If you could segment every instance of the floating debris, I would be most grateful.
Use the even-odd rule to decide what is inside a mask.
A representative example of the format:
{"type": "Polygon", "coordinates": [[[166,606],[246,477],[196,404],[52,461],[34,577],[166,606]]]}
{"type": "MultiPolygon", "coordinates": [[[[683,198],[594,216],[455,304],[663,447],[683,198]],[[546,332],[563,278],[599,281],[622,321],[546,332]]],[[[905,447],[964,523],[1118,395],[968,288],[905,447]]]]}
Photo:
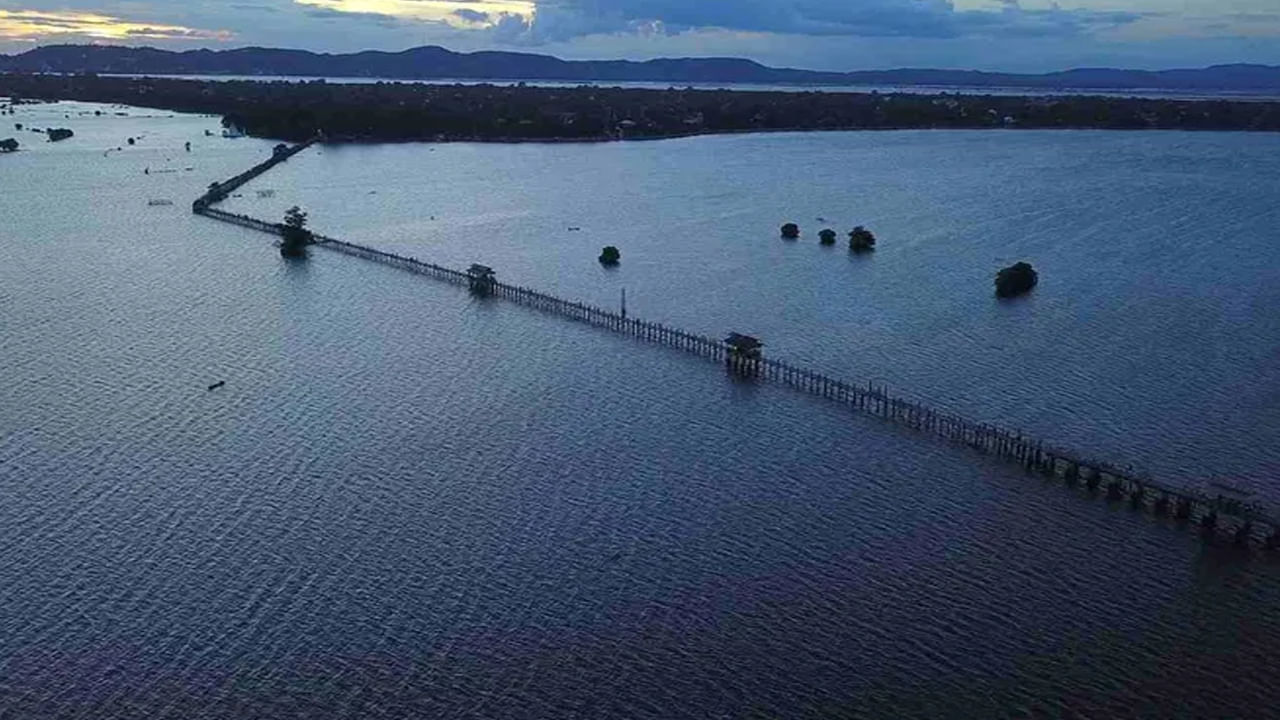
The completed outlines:
{"type": "Polygon", "coordinates": [[[212,391],[223,387],[226,385],[226,381],[219,381],[208,386],[208,391],[212,391]]]}
{"type": "Polygon", "coordinates": [[[153,199],[148,201],[148,206],[171,206],[174,204],[172,200],[164,199],[153,199]]]}

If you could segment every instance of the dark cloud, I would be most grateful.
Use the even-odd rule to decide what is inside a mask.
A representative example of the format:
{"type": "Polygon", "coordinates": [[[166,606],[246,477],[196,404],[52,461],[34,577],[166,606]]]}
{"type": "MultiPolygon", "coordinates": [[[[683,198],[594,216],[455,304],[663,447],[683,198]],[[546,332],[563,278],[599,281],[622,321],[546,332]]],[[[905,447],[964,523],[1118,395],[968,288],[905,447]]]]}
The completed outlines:
{"type": "Polygon", "coordinates": [[[473,23],[488,23],[491,17],[489,13],[465,8],[455,10],[450,14],[465,21],[473,23]]]}
{"type": "Polygon", "coordinates": [[[1002,0],[1002,9],[991,11],[957,10],[951,0],[540,0],[535,18],[526,19],[522,30],[514,20],[495,30],[499,38],[533,44],[567,40],[592,34],[653,33],[671,35],[708,28],[736,31],[824,36],[921,38],[955,38],[979,35],[1028,37],[1076,35],[1131,23],[1143,17],[1137,12],[1068,11],[1056,8],[1037,10],[1022,9],[1017,0],[1002,0]]]}

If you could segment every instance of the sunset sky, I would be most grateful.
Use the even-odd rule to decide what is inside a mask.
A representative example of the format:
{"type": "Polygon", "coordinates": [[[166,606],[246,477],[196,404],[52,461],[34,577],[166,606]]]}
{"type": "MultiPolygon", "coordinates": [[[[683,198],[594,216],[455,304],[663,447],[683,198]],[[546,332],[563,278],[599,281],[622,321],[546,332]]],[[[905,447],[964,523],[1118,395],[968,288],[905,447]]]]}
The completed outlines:
{"type": "Polygon", "coordinates": [[[753,58],[769,64],[841,70],[920,66],[1036,71],[1098,65],[1155,68],[1237,62],[1280,64],[1280,0],[803,0],[203,0],[194,3],[171,0],[0,0],[0,52],[18,52],[40,44],[79,42],[149,45],[174,49],[255,45],[341,52],[369,49],[397,50],[434,43],[462,51],[482,49],[524,50],[578,58],[732,55],[753,58]]]}

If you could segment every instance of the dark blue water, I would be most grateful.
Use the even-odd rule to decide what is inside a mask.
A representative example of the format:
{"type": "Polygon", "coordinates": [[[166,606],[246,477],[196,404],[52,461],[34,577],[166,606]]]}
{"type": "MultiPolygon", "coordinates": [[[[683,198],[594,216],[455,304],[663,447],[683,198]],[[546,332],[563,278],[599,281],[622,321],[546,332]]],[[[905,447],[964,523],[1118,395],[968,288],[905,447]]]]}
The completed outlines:
{"type": "MultiPolygon", "coordinates": [[[[1273,559],[1202,544],[1186,531],[783,389],[731,380],[715,365],[463,293],[418,277],[316,251],[306,264],[284,264],[263,237],[188,215],[180,202],[263,156],[270,144],[200,136],[215,120],[181,118],[77,120],[77,139],[0,159],[0,365],[0,718],[1207,717],[1264,716],[1279,699],[1270,669],[1279,635],[1280,568],[1273,559]],[[145,131],[139,147],[102,157],[102,149],[145,131]],[[172,208],[146,206],[156,196],[180,201],[172,208]]],[[[893,188],[866,177],[839,186],[798,179],[845,175],[860,135],[767,138],[778,154],[790,143],[834,143],[800,168],[730,140],[590,148],[374,148],[304,155],[249,189],[239,205],[264,210],[303,200],[320,226],[455,264],[490,257],[506,278],[604,301],[625,282],[638,312],[705,330],[752,325],[777,343],[776,352],[851,374],[909,344],[904,327],[935,327],[941,347],[904,360],[893,380],[983,377],[974,410],[1022,406],[957,337],[996,334],[1075,311],[1101,329],[1110,316],[1129,320],[1099,337],[1098,347],[1127,349],[1131,335],[1165,323],[1166,341],[1128,371],[1144,387],[1184,393],[1160,373],[1207,334],[1195,313],[1156,313],[1105,294],[1132,250],[1102,242],[1136,207],[1087,205],[1119,190],[1058,199],[1068,228],[1091,213],[1096,283],[1056,287],[1082,253],[1045,254],[1044,284],[1028,303],[987,305],[991,262],[1053,245],[1054,223],[1004,206],[1034,173],[965,188],[942,182],[893,188]],[[873,223],[884,246],[869,263],[773,237],[774,216],[808,198],[808,214],[873,223]],[[623,269],[609,276],[579,256],[611,236],[624,249],[623,269]],[[958,200],[1007,209],[984,233],[930,234],[982,213],[958,200]],[[365,209],[352,197],[323,207],[319,196],[366,183],[365,172],[385,178],[365,209]],[[856,331],[841,324],[896,288],[902,301],[856,331]],[[972,249],[962,238],[999,238],[1009,227],[1027,227],[1028,246],[972,249]],[[694,153],[710,152],[739,170],[688,175],[694,153]],[[770,196],[736,185],[753,156],[770,196]],[[583,169],[574,180],[557,181],[556,156],[583,169]],[[477,190],[505,151],[506,175],[477,190]],[[852,211],[824,209],[852,195],[863,199],[852,211]],[[328,161],[351,173],[316,176],[328,161]],[[823,316],[837,290],[848,300],[823,316]],[[955,306],[931,321],[913,315],[955,306]]],[[[1242,312],[1210,326],[1210,336],[1269,309],[1269,206],[1218,217],[1220,248],[1256,238],[1241,282],[1208,288],[1191,279],[1213,256],[1195,252],[1172,215],[1151,258],[1177,241],[1182,262],[1161,263],[1158,289],[1242,312]]],[[[1130,142],[1181,147],[1185,191],[1240,204],[1267,187],[1263,171],[1213,189],[1254,160],[1250,136],[1039,135],[1040,144],[1130,142]]],[[[998,174],[989,153],[1028,154],[1035,135],[871,135],[874,152],[998,174]]],[[[1216,357],[1267,420],[1252,438],[1275,437],[1274,386],[1239,371],[1275,359],[1275,335],[1255,325],[1216,357]]],[[[1070,404],[1055,376],[1034,374],[1049,417],[1070,404]]],[[[1230,446],[1256,470],[1275,460],[1271,448],[1255,441],[1230,446]]],[[[1247,399],[1203,414],[1244,433],[1247,399]]],[[[1059,332],[1064,352],[1040,348],[1069,379],[1077,335],[1059,332]]],[[[1107,374],[1074,392],[1092,403],[1113,386],[1107,374]]],[[[1125,449],[1158,458],[1161,444],[1137,437],[1125,449]]],[[[51,107],[21,111],[52,125],[51,107]]]]}

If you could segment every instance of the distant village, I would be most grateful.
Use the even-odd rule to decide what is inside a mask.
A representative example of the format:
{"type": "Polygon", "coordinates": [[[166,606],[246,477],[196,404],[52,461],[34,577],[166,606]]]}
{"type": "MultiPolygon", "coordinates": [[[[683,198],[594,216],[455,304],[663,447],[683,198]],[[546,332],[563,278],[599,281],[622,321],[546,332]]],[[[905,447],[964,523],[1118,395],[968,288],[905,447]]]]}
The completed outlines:
{"type": "Polygon", "coordinates": [[[956,129],[1080,128],[1280,131],[1280,102],[1217,100],[1174,100],[1096,96],[1017,96],[950,94],[929,95],[903,94],[614,88],[591,85],[564,87],[394,83],[263,82],[63,75],[0,74],[0,96],[23,99],[73,100],[114,103],[223,116],[225,125],[258,137],[298,141],[321,135],[331,141],[592,141],[657,138],[700,134],[795,130],[951,128],[956,129]]]}

